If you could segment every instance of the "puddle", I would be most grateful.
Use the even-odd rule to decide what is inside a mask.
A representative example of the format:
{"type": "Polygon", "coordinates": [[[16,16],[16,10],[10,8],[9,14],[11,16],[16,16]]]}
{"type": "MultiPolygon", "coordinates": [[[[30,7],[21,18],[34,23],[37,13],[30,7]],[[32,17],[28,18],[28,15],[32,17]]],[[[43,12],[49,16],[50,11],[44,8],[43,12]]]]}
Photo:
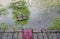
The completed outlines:
{"type": "MultiPolygon", "coordinates": [[[[45,28],[50,26],[53,25],[48,23],[51,22],[54,20],[54,16],[57,16],[59,14],[56,14],[58,9],[56,10],[55,8],[53,11],[53,9],[49,7],[44,8],[40,9],[42,8],[38,5],[41,5],[39,3],[41,2],[38,2],[42,0],[35,0],[35,2],[34,2],[30,0],[30,2],[26,2],[31,5],[28,6],[31,13],[30,14],[30,18],[28,24],[24,25],[24,27],[28,27],[37,28],[45,28]],[[44,15],[43,14],[43,13],[48,13],[44,15]]],[[[0,23],[6,23],[11,25],[12,23],[14,25],[15,24],[15,20],[13,19],[13,15],[11,9],[8,8],[10,7],[6,7],[10,5],[8,4],[13,0],[2,0],[4,1],[0,0],[0,3],[5,7],[8,14],[7,15],[3,15],[3,13],[0,17],[0,23]]],[[[4,13],[6,13],[5,11],[4,13]]],[[[26,0],[26,1],[27,1],[28,0],[26,0]]]]}

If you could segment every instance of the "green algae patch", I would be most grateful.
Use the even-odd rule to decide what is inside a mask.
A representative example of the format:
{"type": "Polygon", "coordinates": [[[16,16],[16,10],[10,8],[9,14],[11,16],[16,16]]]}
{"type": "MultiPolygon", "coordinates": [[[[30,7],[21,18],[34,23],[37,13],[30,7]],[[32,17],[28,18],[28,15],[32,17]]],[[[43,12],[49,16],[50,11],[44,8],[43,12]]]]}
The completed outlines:
{"type": "Polygon", "coordinates": [[[57,19],[53,22],[53,26],[52,26],[47,29],[55,30],[59,30],[60,28],[60,18],[55,18],[57,19]]]}
{"type": "Polygon", "coordinates": [[[27,24],[27,23],[29,19],[30,14],[29,16],[30,12],[27,6],[25,1],[16,1],[18,2],[13,2],[10,4],[10,8],[12,8],[12,12],[14,16],[13,18],[15,19],[17,24],[27,24]],[[26,20],[17,20],[17,16],[20,14],[20,15],[25,14],[26,14],[27,18],[26,20]],[[23,4],[21,6],[23,7],[16,6],[20,4],[21,4],[23,4]]]}
{"type": "Polygon", "coordinates": [[[8,28],[8,24],[4,23],[3,23],[1,24],[0,25],[0,30],[7,30],[8,28]]]}
{"type": "Polygon", "coordinates": [[[0,7],[0,16],[2,12],[6,10],[4,7],[0,7]]]}

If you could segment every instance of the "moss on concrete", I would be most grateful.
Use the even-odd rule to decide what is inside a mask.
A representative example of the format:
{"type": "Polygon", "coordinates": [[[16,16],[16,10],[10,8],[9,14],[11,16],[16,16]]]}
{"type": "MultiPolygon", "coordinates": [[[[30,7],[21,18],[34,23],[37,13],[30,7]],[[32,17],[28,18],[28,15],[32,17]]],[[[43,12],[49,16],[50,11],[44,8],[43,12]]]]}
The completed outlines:
{"type": "Polygon", "coordinates": [[[26,6],[26,2],[24,1],[17,1],[19,2],[14,2],[13,4],[13,1],[10,5],[10,7],[14,10],[12,12],[14,16],[14,20],[15,19],[17,24],[27,24],[29,17],[30,12],[29,11],[28,7],[26,6]],[[17,21],[17,15],[20,14],[24,14],[24,12],[27,16],[27,20],[19,21],[17,21]],[[16,4],[19,4],[22,3],[23,7],[21,8],[17,7],[16,4]]]}

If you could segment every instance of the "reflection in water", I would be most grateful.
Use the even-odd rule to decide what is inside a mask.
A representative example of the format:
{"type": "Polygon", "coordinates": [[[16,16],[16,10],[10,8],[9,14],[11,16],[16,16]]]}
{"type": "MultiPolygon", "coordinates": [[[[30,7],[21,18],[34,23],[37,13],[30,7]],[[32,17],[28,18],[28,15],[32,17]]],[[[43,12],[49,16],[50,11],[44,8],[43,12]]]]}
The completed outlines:
{"type": "MultiPolygon", "coordinates": [[[[42,8],[38,5],[40,5],[40,1],[42,0],[36,0],[35,2],[31,1],[29,2],[31,6],[29,6],[30,11],[31,13],[30,12],[30,17],[29,21],[27,25],[24,25],[24,27],[28,27],[37,28],[45,28],[50,26],[53,25],[48,22],[52,22],[54,19],[54,17],[58,15],[57,12],[58,8],[56,8],[56,9],[50,6],[49,6],[45,8],[44,8],[40,9],[42,8]]],[[[3,14],[0,16],[0,23],[6,23],[12,25],[16,24],[15,23],[15,20],[13,18],[12,10],[8,8],[7,7],[11,1],[12,0],[4,0],[2,1],[0,0],[3,5],[7,8],[5,12],[3,13],[7,13],[7,15],[3,14]],[[6,1],[6,2],[5,3],[5,1],[6,1]]],[[[27,1],[27,3],[28,3],[28,2],[27,1]]],[[[19,24],[19,26],[20,26],[20,25],[19,24]]]]}
{"type": "MultiPolygon", "coordinates": [[[[29,7],[31,14],[30,14],[30,20],[28,24],[29,27],[33,27],[33,28],[46,28],[50,26],[52,26],[52,22],[54,21],[56,16],[59,16],[58,12],[57,12],[59,7],[54,7],[54,6],[48,4],[48,6],[45,4],[45,6],[43,6],[43,4],[42,5],[40,1],[42,1],[42,0],[35,0],[35,1],[32,1],[31,7],[29,7]],[[43,7],[45,7],[43,8],[43,7]]],[[[56,1],[55,1],[56,2],[56,1]]],[[[51,4],[52,4],[52,3],[51,4]]],[[[27,27],[27,26],[26,27],[27,27]]]]}
{"type": "MultiPolygon", "coordinates": [[[[8,26],[14,26],[15,24],[15,20],[13,18],[12,9],[11,9],[8,7],[10,2],[12,1],[10,0],[2,0],[4,1],[0,0],[0,2],[3,6],[3,7],[7,9],[1,13],[0,18],[0,25],[3,24],[7,24],[5,25],[8,26]]],[[[4,26],[6,26],[4,25],[2,25],[4,26]]]]}

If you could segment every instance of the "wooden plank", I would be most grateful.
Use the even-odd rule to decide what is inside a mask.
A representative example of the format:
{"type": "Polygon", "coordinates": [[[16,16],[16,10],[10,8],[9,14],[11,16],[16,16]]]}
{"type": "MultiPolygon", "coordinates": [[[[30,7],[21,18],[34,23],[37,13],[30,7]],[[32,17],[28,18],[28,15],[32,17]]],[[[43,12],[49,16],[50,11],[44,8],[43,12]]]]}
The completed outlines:
{"type": "Polygon", "coordinates": [[[2,39],[7,39],[7,33],[3,33],[5,34],[2,36],[2,39]]]}
{"type": "Polygon", "coordinates": [[[39,39],[43,39],[42,33],[39,33],[38,35],[39,39]]]}
{"type": "Polygon", "coordinates": [[[19,33],[18,38],[18,39],[22,39],[23,34],[21,33],[19,33]]]}
{"type": "MultiPolygon", "coordinates": [[[[58,32],[57,31],[57,35],[54,30],[52,32],[51,30],[51,34],[48,30],[43,30],[41,33],[41,30],[37,30],[36,28],[36,32],[35,30],[33,34],[33,39],[60,39],[60,33],[58,32]],[[47,32],[47,33],[46,34],[46,32],[47,32]]],[[[18,30],[15,30],[17,33],[13,33],[15,35],[12,36],[12,33],[8,33],[6,32],[13,32],[13,29],[12,31],[8,30],[5,31],[6,33],[4,33],[4,36],[3,33],[0,33],[0,39],[3,38],[1,39],[12,39],[12,38],[13,37],[13,39],[18,39],[22,39],[23,34],[21,33],[19,31],[21,30],[16,31],[18,30]],[[17,34],[18,32],[19,32],[19,34],[17,34]],[[2,35],[3,37],[4,38],[1,37],[2,35]],[[17,36],[18,36],[18,37],[17,38],[17,36]],[[7,38],[7,37],[8,37],[9,38],[7,38]]]]}
{"type": "Polygon", "coordinates": [[[17,33],[14,33],[13,39],[17,39],[17,33]]]}
{"type": "Polygon", "coordinates": [[[1,34],[0,32],[0,39],[3,39],[4,31],[5,30],[0,30],[1,34]]]}
{"type": "Polygon", "coordinates": [[[43,39],[48,39],[47,35],[45,34],[47,33],[43,33],[43,39]]]}
{"type": "Polygon", "coordinates": [[[57,39],[60,39],[60,33],[57,33],[57,39]]]}
{"type": "Polygon", "coordinates": [[[37,34],[33,34],[33,39],[37,39],[37,34]]]}
{"type": "Polygon", "coordinates": [[[12,33],[8,33],[8,35],[7,33],[8,39],[12,39],[12,33]]]}
{"type": "Polygon", "coordinates": [[[57,37],[56,33],[51,33],[51,38],[53,39],[57,39],[57,37]]]}
{"type": "Polygon", "coordinates": [[[33,29],[33,32],[41,32],[41,30],[39,29],[33,29]]]}
{"type": "Polygon", "coordinates": [[[53,39],[52,34],[51,33],[47,33],[48,35],[48,39],[53,39]]]}

